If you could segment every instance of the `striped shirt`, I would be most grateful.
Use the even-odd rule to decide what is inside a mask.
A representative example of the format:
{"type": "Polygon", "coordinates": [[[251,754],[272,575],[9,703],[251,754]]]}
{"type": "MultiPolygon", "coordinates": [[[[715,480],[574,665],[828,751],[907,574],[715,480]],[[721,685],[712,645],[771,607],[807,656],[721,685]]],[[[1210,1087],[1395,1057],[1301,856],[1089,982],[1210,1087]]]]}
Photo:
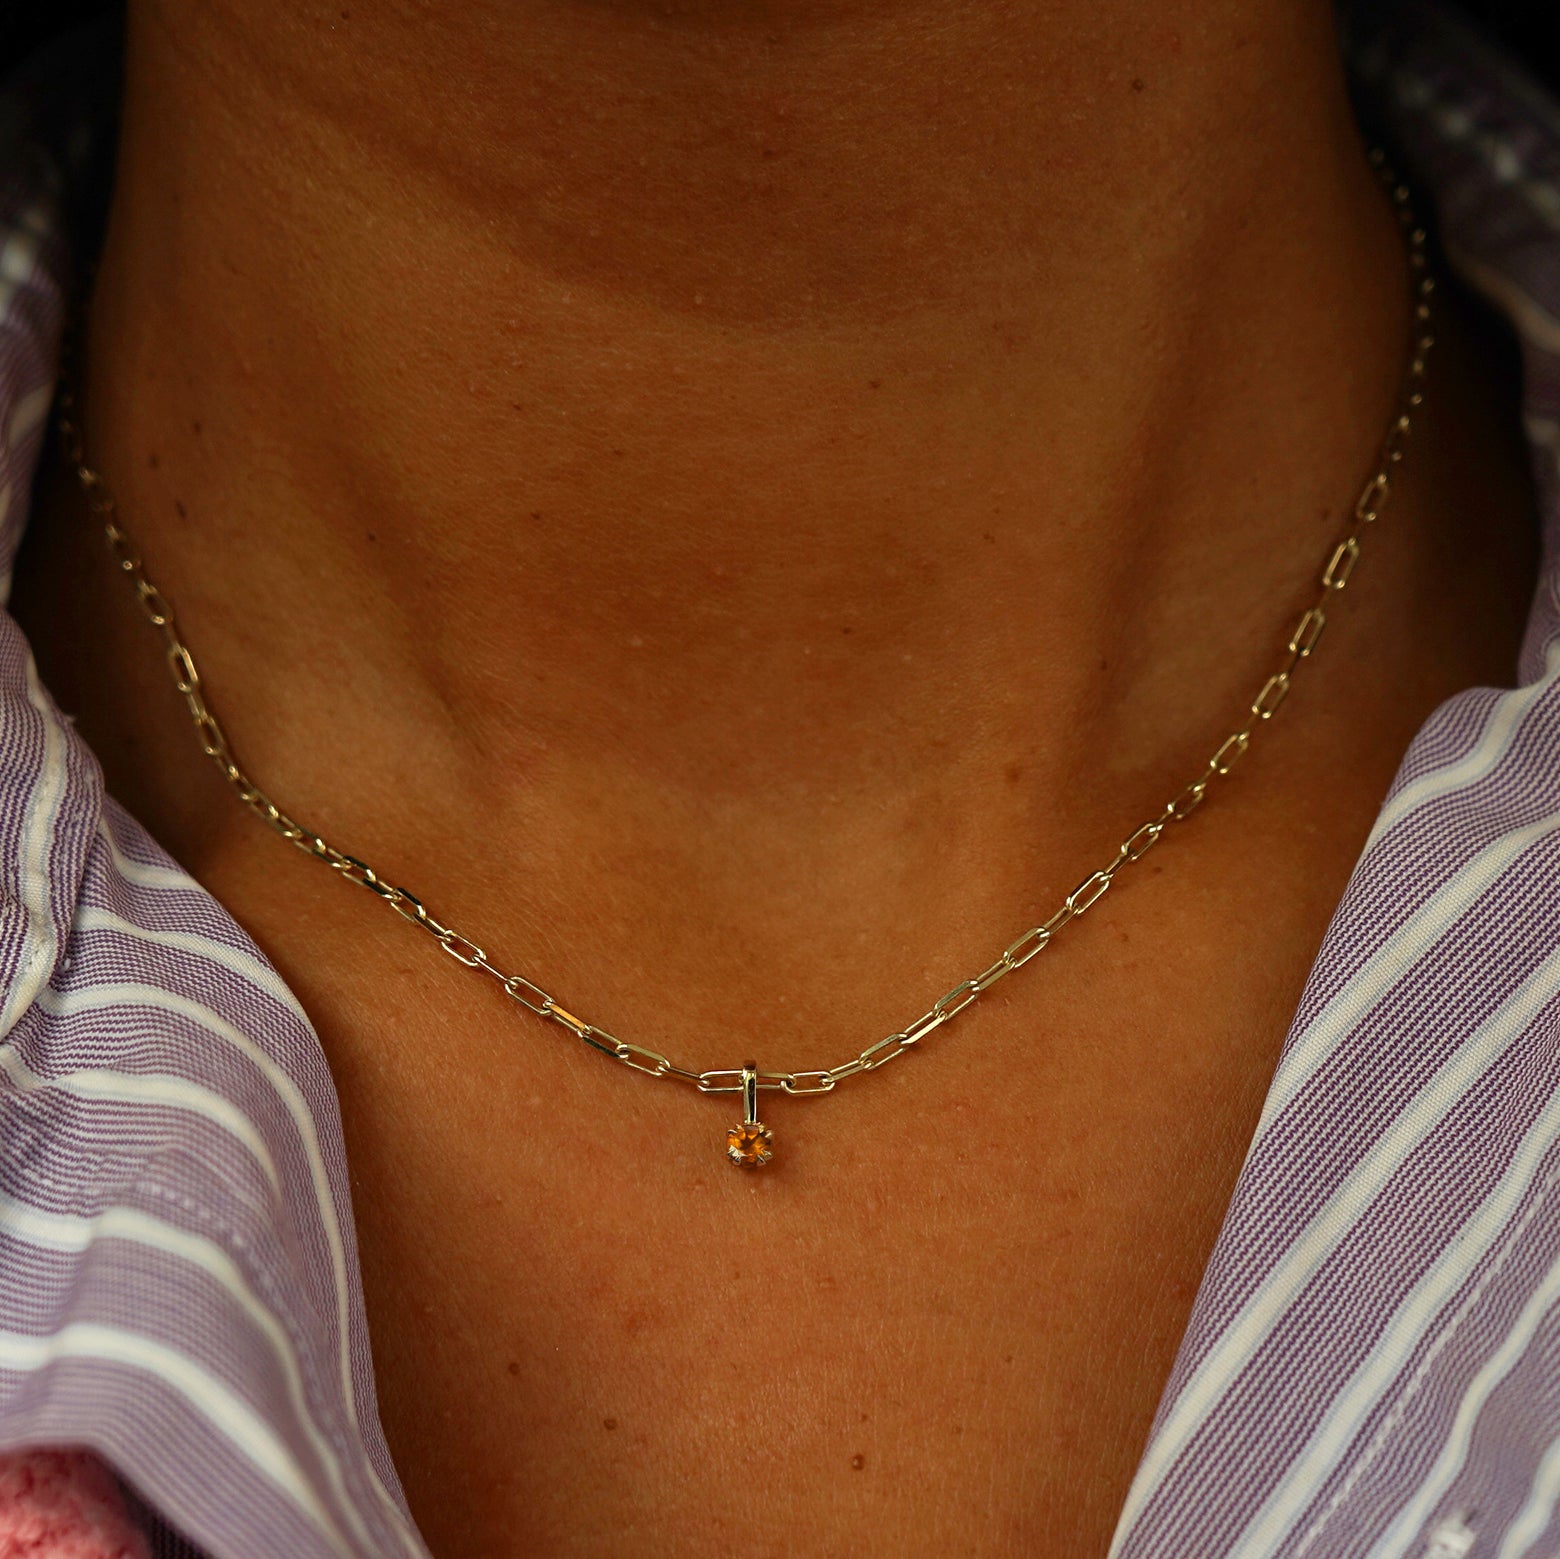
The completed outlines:
{"type": "MultiPolygon", "coordinates": [[[[1544,559],[1513,689],[1469,689],[1435,710],[1408,749],[1313,966],[1112,1545],[1114,1557],[1503,1559],[1560,1554],[1560,193],[1560,109],[1452,17],[1420,3],[1354,47],[1361,96],[1428,200],[1452,265],[1503,313],[1520,339],[1544,559]]],[[[104,791],[98,765],[39,682],[19,628],[0,610],[0,1446],[89,1446],[135,1489],[162,1555],[425,1556],[378,1425],[337,1100],[321,1047],[300,1004],[237,924],[104,791]]],[[[49,407],[63,309],[59,175],[30,151],[16,113],[0,112],[0,581],[9,576],[49,407]]]]}

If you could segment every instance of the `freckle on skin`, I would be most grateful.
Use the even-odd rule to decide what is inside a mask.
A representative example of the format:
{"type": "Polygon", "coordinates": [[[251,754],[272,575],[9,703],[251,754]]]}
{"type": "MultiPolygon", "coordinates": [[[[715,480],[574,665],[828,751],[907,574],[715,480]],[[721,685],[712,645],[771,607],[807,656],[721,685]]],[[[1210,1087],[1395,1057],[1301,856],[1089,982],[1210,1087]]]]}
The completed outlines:
{"type": "Polygon", "coordinates": [[[521,1367],[518,1361],[511,1361],[507,1366],[508,1373],[512,1376],[518,1376],[521,1371],[521,1367]]]}
{"type": "Polygon", "coordinates": [[[851,1458],[851,1465],[854,1470],[863,1470],[865,1463],[864,1455],[858,1453],[851,1458]]]}
{"type": "Polygon", "coordinates": [[[160,464],[160,456],[155,452],[150,453],[148,462],[151,469],[158,469],[160,464]]]}
{"type": "Polygon", "coordinates": [[[1145,90],[1146,84],[1142,78],[1134,78],[1131,83],[1131,87],[1134,92],[1141,92],[1145,90]]]}
{"type": "Polygon", "coordinates": [[[184,503],[180,500],[175,500],[175,508],[180,518],[187,518],[187,509],[184,503]]]}
{"type": "Polygon", "coordinates": [[[615,1418],[610,1417],[603,1419],[603,1426],[606,1431],[614,1431],[618,1426],[618,1422],[615,1418]]]}

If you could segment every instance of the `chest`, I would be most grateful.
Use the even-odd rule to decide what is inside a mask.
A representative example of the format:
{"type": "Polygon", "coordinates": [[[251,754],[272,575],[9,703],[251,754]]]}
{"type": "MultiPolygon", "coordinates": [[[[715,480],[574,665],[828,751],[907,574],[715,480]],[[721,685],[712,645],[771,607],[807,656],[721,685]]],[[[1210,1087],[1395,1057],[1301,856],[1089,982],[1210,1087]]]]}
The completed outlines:
{"type": "MultiPolygon", "coordinates": [[[[1062,983],[964,1023],[960,1053],[927,1051],[822,1100],[762,1097],[777,1156],[763,1172],[741,1172],[723,1159],[724,1129],[741,1118],[738,1102],[636,1077],[550,1032],[508,1034],[510,1066],[481,1065],[486,1037],[443,1036],[471,1065],[381,1063],[327,1012],[322,1029],[342,1090],[383,1420],[415,1514],[435,1556],[538,1552],[1103,1553],[1224,1211],[1284,1028],[1279,1008],[1254,1014],[1248,998],[1202,1004],[1196,1025],[1129,1002],[1104,1011],[1062,983]]],[[[407,1042],[427,1032],[414,1012],[396,1025],[407,1042]]]]}

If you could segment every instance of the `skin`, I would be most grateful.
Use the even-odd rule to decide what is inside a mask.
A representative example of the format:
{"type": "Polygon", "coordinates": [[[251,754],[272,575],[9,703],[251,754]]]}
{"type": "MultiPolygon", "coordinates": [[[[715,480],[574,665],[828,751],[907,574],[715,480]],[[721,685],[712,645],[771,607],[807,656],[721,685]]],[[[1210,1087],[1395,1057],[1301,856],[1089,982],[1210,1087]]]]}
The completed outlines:
{"type": "MultiPolygon", "coordinates": [[[[1326,6],[1293,0],[694,3],[132,0],[124,139],[111,224],[85,339],[88,435],[243,759],[280,800],[598,1024],[695,1067],[836,1065],[992,959],[1200,769],[1273,663],[1386,426],[1408,337],[1407,273],[1395,223],[1348,116],[1326,6]]],[[[47,679],[102,757],[111,787],[259,939],[313,1014],[341,1091],[383,1418],[414,1511],[435,1554],[1102,1554],[1109,1539],[1308,967],[1404,747],[1436,704],[1466,686],[1510,680],[1532,572],[1530,503],[1497,338],[1455,297],[1443,314],[1431,397],[1400,486],[1313,664],[1230,788],[1053,948],[905,1062],[819,1101],[764,1102],[781,1155],[758,1177],[719,1158],[732,1104],[632,1076],[536,1022],[243,816],[195,749],[155,648],[67,484],[46,490],[16,593],[47,679]]]]}

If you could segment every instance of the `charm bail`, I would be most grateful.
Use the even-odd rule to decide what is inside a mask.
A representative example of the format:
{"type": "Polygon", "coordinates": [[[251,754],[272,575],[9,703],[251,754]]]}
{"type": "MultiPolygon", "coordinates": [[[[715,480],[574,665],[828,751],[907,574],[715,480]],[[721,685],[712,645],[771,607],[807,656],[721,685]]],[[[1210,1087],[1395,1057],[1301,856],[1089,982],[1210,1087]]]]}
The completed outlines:
{"type": "Polygon", "coordinates": [[[731,1161],[744,1168],[755,1169],[763,1167],[772,1157],[772,1131],[757,1118],[758,1073],[755,1062],[746,1062],[741,1069],[741,1082],[744,1110],[743,1124],[728,1129],[726,1152],[731,1161]]]}

